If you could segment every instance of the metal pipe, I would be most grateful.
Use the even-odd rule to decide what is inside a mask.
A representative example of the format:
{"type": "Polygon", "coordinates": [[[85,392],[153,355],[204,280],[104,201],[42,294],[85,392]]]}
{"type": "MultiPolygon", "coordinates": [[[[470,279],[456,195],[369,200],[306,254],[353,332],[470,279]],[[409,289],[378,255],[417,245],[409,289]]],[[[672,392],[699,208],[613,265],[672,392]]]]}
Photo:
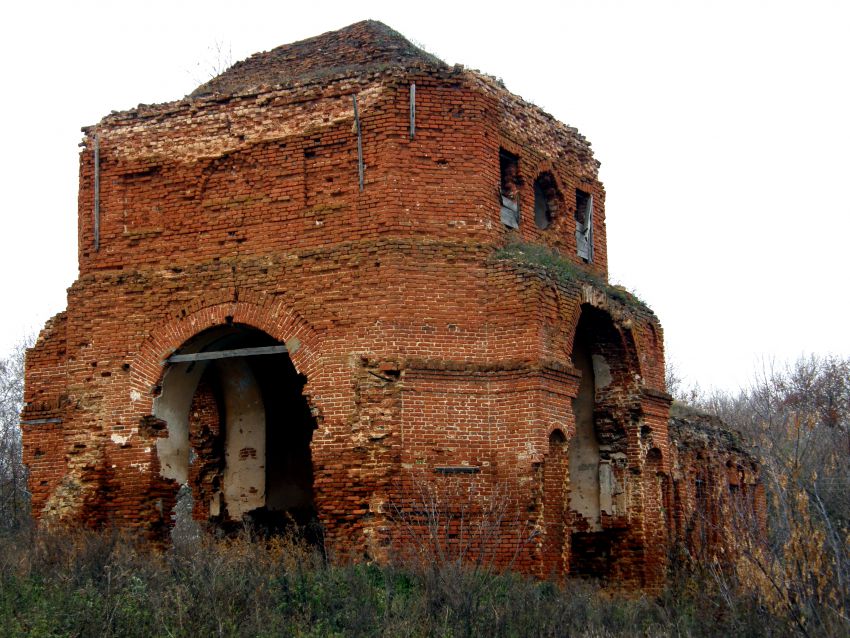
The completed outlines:
{"type": "Polygon", "coordinates": [[[100,160],[99,137],[96,133],[94,139],[94,248],[96,252],[99,251],[100,240],[99,236],[100,232],[100,160]]]}
{"type": "Polygon", "coordinates": [[[354,114],[357,137],[358,165],[359,185],[359,189],[362,193],[364,189],[364,168],[363,161],[362,140],[361,129],[358,110],[356,95],[352,94],[353,102],[354,114]]]}
{"type": "Polygon", "coordinates": [[[415,136],[415,128],[416,106],[416,87],[415,83],[411,83],[410,88],[410,107],[409,105],[410,113],[410,139],[413,140],[415,136]]]}

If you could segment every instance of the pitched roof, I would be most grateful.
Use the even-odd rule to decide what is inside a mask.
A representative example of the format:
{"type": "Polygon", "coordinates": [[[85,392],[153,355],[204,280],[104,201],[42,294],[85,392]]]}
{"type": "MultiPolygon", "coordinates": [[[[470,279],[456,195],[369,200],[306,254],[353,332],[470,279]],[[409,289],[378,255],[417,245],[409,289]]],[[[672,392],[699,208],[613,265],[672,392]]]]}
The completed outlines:
{"type": "Polygon", "coordinates": [[[200,86],[190,96],[197,97],[214,93],[231,94],[242,92],[261,86],[271,86],[335,75],[355,75],[392,66],[405,67],[418,66],[445,67],[444,62],[414,45],[400,34],[381,22],[366,20],[349,26],[301,41],[280,46],[270,51],[255,54],[243,61],[237,63],[221,74],[200,86]]]}

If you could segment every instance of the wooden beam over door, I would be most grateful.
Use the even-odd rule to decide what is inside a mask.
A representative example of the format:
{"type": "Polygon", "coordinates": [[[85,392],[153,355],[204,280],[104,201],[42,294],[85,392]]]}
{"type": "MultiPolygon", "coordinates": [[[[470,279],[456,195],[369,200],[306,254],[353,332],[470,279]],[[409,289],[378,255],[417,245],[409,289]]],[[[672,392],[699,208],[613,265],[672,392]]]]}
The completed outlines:
{"type": "Polygon", "coordinates": [[[166,363],[177,363],[203,361],[252,356],[267,355],[286,353],[287,349],[285,345],[275,345],[277,346],[254,347],[225,350],[172,355],[166,361],[166,363]]]}

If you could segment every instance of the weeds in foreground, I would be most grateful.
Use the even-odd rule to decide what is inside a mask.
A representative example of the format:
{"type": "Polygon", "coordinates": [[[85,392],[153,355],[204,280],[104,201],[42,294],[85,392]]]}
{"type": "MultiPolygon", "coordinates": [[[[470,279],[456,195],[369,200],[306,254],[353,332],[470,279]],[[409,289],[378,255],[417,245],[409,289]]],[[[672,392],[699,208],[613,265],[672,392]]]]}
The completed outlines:
{"type": "Polygon", "coordinates": [[[62,533],[41,531],[0,536],[0,625],[4,636],[593,636],[648,636],[789,635],[795,628],[750,598],[743,597],[731,608],[711,581],[681,572],[661,598],[622,597],[601,591],[594,583],[579,580],[561,585],[526,578],[513,573],[487,573],[488,587],[477,587],[478,572],[450,567],[435,580],[427,571],[397,564],[330,564],[314,549],[290,539],[273,539],[260,544],[246,536],[221,541],[202,536],[197,543],[157,552],[123,536],[84,532],[62,533]],[[453,598],[462,590],[476,591],[475,615],[469,618],[453,598]]]}

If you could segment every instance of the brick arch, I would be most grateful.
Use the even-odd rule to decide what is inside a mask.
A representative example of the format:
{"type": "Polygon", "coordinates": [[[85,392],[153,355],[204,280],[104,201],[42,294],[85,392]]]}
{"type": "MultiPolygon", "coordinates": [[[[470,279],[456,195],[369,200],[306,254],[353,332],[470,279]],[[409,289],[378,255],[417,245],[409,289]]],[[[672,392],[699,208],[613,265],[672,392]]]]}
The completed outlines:
{"type": "Polygon", "coordinates": [[[231,322],[246,325],[261,330],[289,346],[289,355],[297,371],[306,376],[309,384],[319,371],[319,338],[313,327],[296,312],[287,307],[282,300],[263,295],[243,295],[239,301],[233,301],[233,291],[223,291],[217,295],[199,299],[181,309],[153,329],[132,360],[130,386],[132,401],[142,401],[140,408],[146,413],[151,411],[154,398],[154,388],[161,382],[165,369],[165,360],[192,337],[205,330],[231,322]]]}
{"type": "Polygon", "coordinates": [[[647,539],[644,534],[643,509],[647,502],[660,503],[660,499],[649,500],[645,488],[649,480],[629,470],[643,465],[639,450],[639,428],[644,419],[639,380],[634,376],[640,372],[639,359],[631,322],[636,320],[628,310],[610,300],[603,291],[590,286],[583,286],[581,304],[570,319],[569,355],[581,375],[574,402],[575,435],[570,440],[569,450],[571,530],[569,540],[570,555],[569,570],[575,575],[600,577],[604,579],[642,578],[646,573],[647,539]],[[634,567],[635,555],[641,556],[634,576],[625,575],[634,567]],[[596,355],[602,356],[597,367],[596,355]]]}
{"type": "Polygon", "coordinates": [[[548,444],[553,442],[553,437],[556,439],[560,438],[560,442],[566,444],[568,443],[568,438],[564,429],[564,428],[559,425],[555,425],[548,428],[546,439],[547,443],[548,444]]]}
{"type": "Polygon", "coordinates": [[[582,302],[574,312],[569,313],[563,323],[564,332],[568,336],[564,342],[565,352],[569,359],[573,350],[576,333],[583,311],[582,307],[586,305],[602,312],[607,316],[622,342],[629,359],[629,368],[644,378],[644,371],[641,364],[642,360],[640,342],[631,326],[627,325],[627,321],[617,315],[622,313],[612,313],[608,301],[607,294],[589,285],[585,285],[582,296],[582,302]]]}
{"type": "Polygon", "coordinates": [[[562,179],[557,169],[551,161],[547,160],[537,163],[533,170],[534,180],[538,179],[542,175],[547,173],[551,175],[557,189],[562,196],[565,192],[565,180],[562,179]]]}
{"type": "Polygon", "coordinates": [[[537,162],[536,167],[537,174],[544,172],[550,172],[555,173],[555,168],[553,162],[548,158],[537,162]]]}

